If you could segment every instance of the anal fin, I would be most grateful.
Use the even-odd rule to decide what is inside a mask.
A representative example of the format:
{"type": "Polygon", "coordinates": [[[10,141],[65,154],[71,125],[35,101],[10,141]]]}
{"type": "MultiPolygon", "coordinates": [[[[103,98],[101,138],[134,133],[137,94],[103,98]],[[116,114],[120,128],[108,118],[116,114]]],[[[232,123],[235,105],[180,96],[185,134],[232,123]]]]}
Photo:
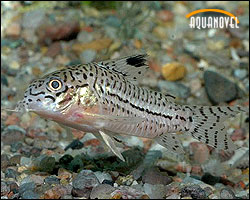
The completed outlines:
{"type": "Polygon", "coordinates": [[[125,162],[125,160],[121,153],[118,149],[115,144],[115,142],[112,137],[111,137],[107,134],[100,130],[99,131],[99,132],[102,137],[104,141],[113,153],[117,156],[124,162],[125,162]]]}
{"type": "Polygon", "coordinates": [[[164,134],[163,134],[155,138],[155,139],[157,142],[158,143],[166,148],[170,151],[174,153],[181,154],[185,153],[184,152],[182,145],[176,134],[168,133],[164,134]]]}

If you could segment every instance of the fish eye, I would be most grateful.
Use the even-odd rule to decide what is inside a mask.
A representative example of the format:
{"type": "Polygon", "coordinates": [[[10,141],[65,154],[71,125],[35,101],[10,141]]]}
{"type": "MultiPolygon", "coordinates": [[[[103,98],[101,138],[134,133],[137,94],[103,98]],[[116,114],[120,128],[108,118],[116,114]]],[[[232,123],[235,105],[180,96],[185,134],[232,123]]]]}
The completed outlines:
{"type": "Polygon", "coordinates": [[[61,89],[62,85],[62,84],[59,80],[55,79],[54,79],[49,82],[49,86],[52,90],[56,91],[61,89]]]}

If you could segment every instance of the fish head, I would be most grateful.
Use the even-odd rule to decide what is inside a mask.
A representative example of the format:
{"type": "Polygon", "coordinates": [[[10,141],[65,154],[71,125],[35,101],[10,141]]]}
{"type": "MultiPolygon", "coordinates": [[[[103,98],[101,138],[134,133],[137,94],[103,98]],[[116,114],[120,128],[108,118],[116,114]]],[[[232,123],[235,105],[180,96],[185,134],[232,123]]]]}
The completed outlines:
{"type": "Polygon", "coordinates": [[[30,112],[28,111],[34,112],[38,114],[47,116],[47,117],[51,115],[55,115],[64,111],[76,100],[75,96],[74,87],[71,82],[67,80],[65,82],[63,71],[57,71],[35,80],[29,85],[24,94],[24,98],[17,103],[15,110],[18,112],[30,112]]]}

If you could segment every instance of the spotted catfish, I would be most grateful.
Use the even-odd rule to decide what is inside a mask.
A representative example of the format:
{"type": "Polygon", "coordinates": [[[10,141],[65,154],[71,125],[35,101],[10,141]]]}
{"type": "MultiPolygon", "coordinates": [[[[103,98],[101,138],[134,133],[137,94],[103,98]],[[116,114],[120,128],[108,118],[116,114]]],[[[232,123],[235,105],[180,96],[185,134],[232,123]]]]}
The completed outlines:
{"type": "Polygon", "coordinates": [[[54,72],[32,82],[24,94],[24,99],[17,104],[16,111],[32,111],[43,117],[47,118],[72,128],[91,133],[102,139],[119,158],[124,161],[123,157],[116,145],[117,140],[116,136],[121,134],[154,139],[160,144],[175,153],[182,154],[183,150],[176,132],[180,132],[187,133],[196,139],[218,149],[229,150],[234,150],[235,146],[228,135],[223,124],[224,120],[240,112],[246,112],[249,110],[240,106],[207,106],[177,105],[174,101],[175,97],[171,95],[139,87],[136,83],[148,69],[147,59],[147,55],[135,55],[122,58],[100,62],[96,62],[69,67],[54,72]]]}

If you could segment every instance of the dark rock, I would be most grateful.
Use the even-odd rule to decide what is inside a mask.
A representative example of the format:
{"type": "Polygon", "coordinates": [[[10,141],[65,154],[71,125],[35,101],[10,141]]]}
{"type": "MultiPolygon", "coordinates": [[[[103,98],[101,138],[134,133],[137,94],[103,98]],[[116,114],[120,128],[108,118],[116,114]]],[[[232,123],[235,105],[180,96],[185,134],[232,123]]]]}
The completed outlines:
{"type": "Polygon", "coordinates": [[[69,163],[74,159],[71,155],[65,154],[67,155],[62,156],[59,160],[59,165],[63,167],[64,168],[68,168],[69,163]]]}
{"type": "Polygon", "coordinates": [[[83,162],[81,156],[77,155],[78,156],[74,156],[76,157],[69,163],[68,168],[70,170],[76,172],[80,169],[83,168],[84,164],[83,166],[83,162]]]}
{"type": "Polygon", "coordinates": [[[222,190],[221,188],[220,194],[220,198],[223,199],[236,199],[236,197],[233,191],[229,188],[223,188],[222,190]]]}
{"type": "Polygon", "coordinates": [[[100,184],[94,173],[90,170],[83,170],[74,178],[72,183],[73,185],[72,195],[78,197],[80,197],[89,198],[92,188],[100,184]]]}
{"type": "Polygon", "coordinates": [[[40,42],[47,45],[54,41],[57,41],[64,40],[68,41],[72,39],[75,39],[80,30],[80,27],[78,22],[72,21],[74,22],[64,22],[59,24],[42,26],[40,27],[39,28],[37,32],[39,38],[39,42],[40,42]]]}
{"type": "Polygon", "coordinates": [[[206,193],[205,190],[204,190],[198,185],[189,185],[191,186],[187,186],[183,188],[182,187],[181,193],[181,197],[192,197],[194,199],[207,199],[206,193]]]}
{"type": "Polygon", "coordinates": [[[55,159],[54,157],[44,156],[46,157],[42,158],[39,164],[39,169],[44,172],[52,172],[55,166],[55,159]]]}
{"type": "Polygon", "coordinates": [[[10,164],[13,165],[17,165],[18,164],[19,165],[20,164],[21,156],[22,155],[15,155],[11,157],[10,160],[10,164]]]}
{"type": "Polygon", "coordinates": [[[103,180],[102,184],[107,184],[113,186],[114,182],[110,180],[103,180]]]}
{"type": "Polygon", "coordinates": [[[84,146],[82,142],[77,139],[73,140],[67,147],[66,146],[64,150],[67,151],[69,148],[74,149],[80,149],[84,146]]]}
{"type": "Polygon", "coordinates": [[[220,177],[218,177],[214,176],[209,173],[206,173],[202,176],[201,181],[204,181],[202,182],[206,183],[210,185],[215,185],[215,184],[220,182],[220,177]]]}
{"type": "Polygon", "coordinates": [[[142,181],[145,183],[148,183],[153,185],[158,184],[168,185],[169,184],[172,182],[172,178],[169,177],[166,172],[164,173],[159,171],[159,169],[155,167],[153,167],[148,169],[147,169],[145,173],[142,177],[142,181]]]}
{"type": "Polygon", "coordinates": [[[60,183],[60,179],[56,177],[53,175],[51,176],[49,176],[44,179],[44,182],[50,184],[59,184],[60,183]]]}
{"type": "Polygon", "coordinates": [[[204,75],[205,87],[207,94],[211,102],[215,105],[222,102],[229,102],[236,99],[238,93],[236,84],[227,79],[219,74],[215,72],[211,71],[205,71],[204,75]]]}

